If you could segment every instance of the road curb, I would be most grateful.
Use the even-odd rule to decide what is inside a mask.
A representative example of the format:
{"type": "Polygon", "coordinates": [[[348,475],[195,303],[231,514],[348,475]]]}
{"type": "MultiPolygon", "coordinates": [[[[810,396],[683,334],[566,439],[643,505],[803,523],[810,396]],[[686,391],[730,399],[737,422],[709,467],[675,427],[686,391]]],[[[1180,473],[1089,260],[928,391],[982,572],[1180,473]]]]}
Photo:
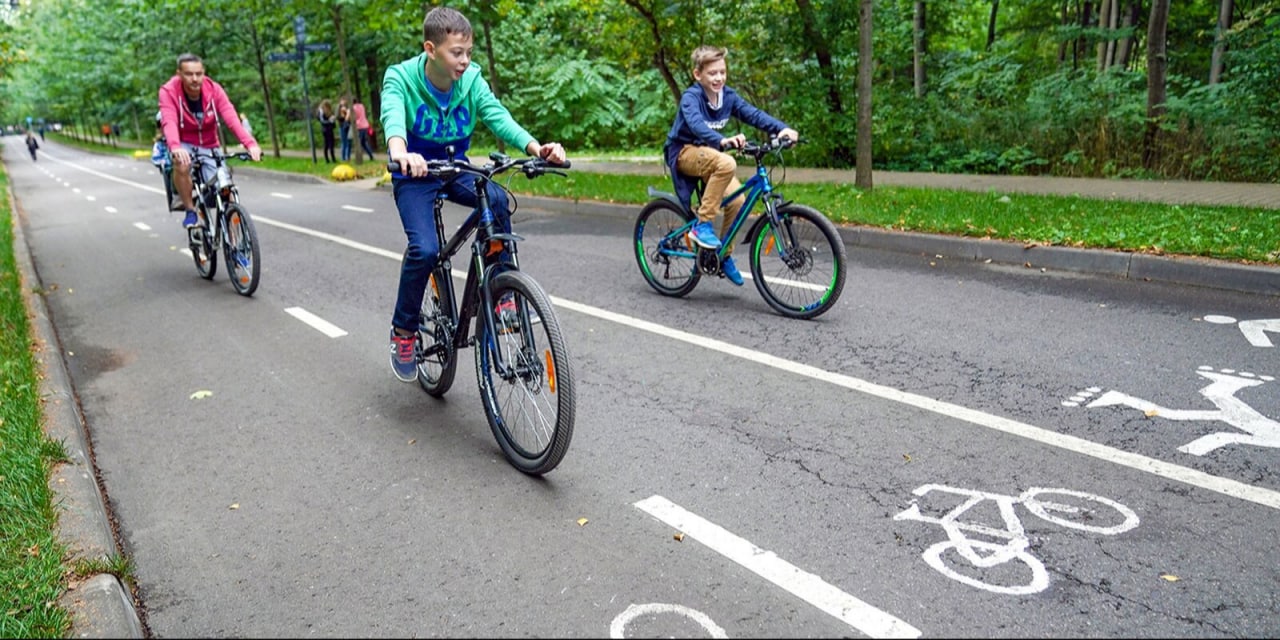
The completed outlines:
{"type": "MultiPolygon", "coordinates": [[[[40,385],[45,433],[50,439],[61,442],[69,460],[55,466],[50,475],[49,484],[58,513],[57,531],[60,541],[66,544],[73,560],[104,559],[119,553],[103,495],[96,478],[86,426],[62,356],[63,350],[52,323],[44,296],[34,292],[43,288],[26,242],[23,227],[24,217],[10,191],[8,196],[13,214],[15,257],[22,284],[22,291],[33,320],[32,326],[37,348],[34,357],[43,370],[40,385]]],[[[97,574],[69,587],[59,598],[59,604],[71,613],[72,623],[67,637],[120,638],[144,638],[141,622],[128,591],[115,575],[97,574]]]]}
{"type": "MultiPolygon", "coordinates": [[[[1280,295],[1280,267],[1239,264],[1209,259],[1178,256],[1164,256],[1116,251],[1017,243],[1009,241],[890,230],[864,226],[842,225],[837,228],[846,245],[925,255],[970,259],[979,261],[1102,275],[1132,280],[1155,281],[1266,295],[1280,295]]],[[[618,216],[634,219],[642,205],[563,199],[541,196],[517,195],[518,201],[525,205],[564,213],[618,216]]]]}

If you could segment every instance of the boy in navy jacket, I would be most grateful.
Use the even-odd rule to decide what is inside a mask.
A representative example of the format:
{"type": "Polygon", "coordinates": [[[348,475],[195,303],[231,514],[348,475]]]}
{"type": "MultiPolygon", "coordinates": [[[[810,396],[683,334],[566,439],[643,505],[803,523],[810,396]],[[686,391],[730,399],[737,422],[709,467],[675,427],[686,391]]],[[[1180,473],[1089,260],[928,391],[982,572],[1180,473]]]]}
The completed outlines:
{"type": "MultiPolygon", "coordinates": [[[[682,202],[689,202],[696,180],[703,179],[705,186],[697,212],[698,220],[689,234],[691,240],[708,249],[720,249],[721,243],[712,225],[725,194],[737,190],[740,186],[735,174],[737,166],[735,159],[721,149],[742,148],[747,140],[741,133],[727,138],[721,132],[732,116],[774,136],[798,140],[798,133],[779,120],[751,104],[726,85],[727,67],[724,48],[704,45],[697,48],[692,55],[693,76],[697,82],[682,93],[678,112],[664,146],[664,159],[672,176],[677,198],[682,202]]],[[[745,201],[741,195],[725,207],[721,233],[725,233],[745,201]]],[[[743,278],[729,255],[727,251],[721,270],[736,285],[743,285],[743,278]]]]}

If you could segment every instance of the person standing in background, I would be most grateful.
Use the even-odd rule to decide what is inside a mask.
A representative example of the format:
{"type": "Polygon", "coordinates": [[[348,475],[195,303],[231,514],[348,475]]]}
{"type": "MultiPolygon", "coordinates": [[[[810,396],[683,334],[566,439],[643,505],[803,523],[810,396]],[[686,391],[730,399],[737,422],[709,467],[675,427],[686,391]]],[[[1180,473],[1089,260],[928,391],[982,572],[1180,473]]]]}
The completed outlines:
{"type": "Polygon", "coordinates": [[[340,152],[340,157],[343,162],[350,161],[352,142],[351,134],[352,132],[352,116],[350,108],[348,105],[349,97],[344,95],[339,99],[338,113],[340,152]]]}
{"type": "Polygon", "coordinates": [[[324,155],[326,162],[336,162],[337,158],[335,150],[335,138],[336,118],[330,100],[324,98],[321,102],[317,111],[317,117],[320,122],[322,128],[323,146],[324,155]]]}
{"type": "MultiPolygon", "coordinates": [[[[351,109],[355,119],[354,123],[359,137],[360,147],[363,152],[368,155],[371,160],[374,156],[374,152],[371,146],[369,131],[371,126],[366,114],[365,107],[361,102],[354,102],[351,109]]],[[[360,154],[357,154],[358,159],[360,154]]]]}

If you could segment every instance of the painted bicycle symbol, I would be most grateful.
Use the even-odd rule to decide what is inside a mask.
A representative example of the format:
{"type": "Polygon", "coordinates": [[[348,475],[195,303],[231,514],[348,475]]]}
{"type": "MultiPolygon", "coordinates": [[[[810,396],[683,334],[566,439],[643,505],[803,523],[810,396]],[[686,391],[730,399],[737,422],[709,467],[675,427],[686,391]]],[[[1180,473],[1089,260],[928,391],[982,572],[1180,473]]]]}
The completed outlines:
{"type": "Polygon", "coordinates": [[[1031,488],[1016,496],[929,484],[912,491],[916,497],[909,508],[894,516],[894,520],[912,520],[941,525],[949,538],[925,549],[921,556],[931,567],[946,576],[965,584],[996,593],[1019,595],[1036,593],[1048,587],[1050,578],[1044,564],[1028,551],[1031,543],[1015,510],[1019,504],[1032,514],[1048,522],[1077,530],[1106,535],[1116,535],[1139,526],[1139,516],[1126,506],[1108,498],[1068,489],[1031,488]],[[929,516],[921,512],[919,499],[933,492],[951,494],[962,498],[961,502],[939,517],[929,516]],[[987,501],[994,503],[1004,528],[959,519],[987,501]],[[1029,569],[1029,581],[1026,570],[1001,566],[1016,560],[1029,569]],[[974,539],[971,534],[987,538],[974,539]]]}
{"type": "MultiPolygon", "coordinates": [[[[1106,391],[1088,403],[1085,407],[1125,406],[1142,411],[1148,416],[1178,421],[1216,421],[1223,422],[1244,432],[1218,432],[1206,435],[1178,448],[1182,452],[1202,456],[1227,445],[1241,444],[1280,449],[1280,422],[1268,417],[1235,395],[1242,390],[1274,381],[1275,377],[1227,369],[1216,370],[1208,366],[1201,366],[1195,373],[1210,382],[1198,392],[1216,408],[1211,410],[1205,409],[1178,410],[1169,408],[1114,390],[1106,391]]],[[[1078,406],[1103,389],[1092,387],[1079,392],[1061,404],[1067,406],[1078,406]]]]}

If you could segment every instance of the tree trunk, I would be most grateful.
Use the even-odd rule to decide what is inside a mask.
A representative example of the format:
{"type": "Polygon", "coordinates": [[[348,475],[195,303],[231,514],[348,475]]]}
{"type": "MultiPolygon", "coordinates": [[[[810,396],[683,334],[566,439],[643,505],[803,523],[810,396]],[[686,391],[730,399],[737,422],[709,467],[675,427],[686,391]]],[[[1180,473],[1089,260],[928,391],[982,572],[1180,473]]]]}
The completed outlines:
{"type": "MultiPolygon", "coordinates": [[[[1096,70],[1100,72],[1107,70],[1107,62],[1106,58],[1107,46],[1107,40],[1105,35],[1101,35],[1096,46],[1096,70]]],[[[1105,26],[1109,21],[1109,13],[1112,11],[1114,0],[1103,0],[1098,17],[1098,26],[1101,33],[1105,26]]]]}
{"type": "Polygon", "coordinates": [[[914,16],[914,87],[916,99],[922,98],[925,94],[926,86],[926,73],[925,60],[927,56],[927,48],[926,27],[927,21],[926,4],[925,0],[916,0],[914,16]]]}
{"type": "Polygon", "coordinates": [[[336,37],[338,53],[340,57],[341,73],[342,96],[347,96],[351,95],[351,89],[350,72],[345,40],[345,34],[342,17],[342,3],[335,3],[332,7],[332,16],[336,37]]]}
{"type": "Polygon", "coordinates": [[[993,44],[996,38],[996,23],[998,10],[999,0],[992,0],[992,4],[989,16],[987,35],[986,50],[990,51],[993,44]]]}
{"type": "Polygon", "coordinates": [[[1153,0],[1148,29],[1147,55],[1148,77],[1147,119],[1143,147],[1143,165],[1147,170],[1154,171],[1159,162],[1159,132],[1166,109],[1166,77],[1167,67],[1166,44],[1170,0],[1153,0]]]}
{"type": "Polygon", "coordinates": [[[625,0],[626,4],[636,10],[645,20],[649,25],[654,41],[653,64],[663,78],[671,93],[674,101],[678,104],[682,93],[682,85],[677,81],[669,63],[657,19],[651,11],[644,7],[636,0],[625,0]]]}
{"type": "MultiPolygon", "coordinates": [[[[249,21],[247,30],[255,55],[255,65],[263,97],[267,120],[266,125],[266,131],[271,140],[274,157],[280,158],[281,156],[277,133],[274,121],[274,112],[269,85],[265,70],[266,62],[263,57],[264,44],[261,38],[256,25],[253,21],[249,21]]],[[[259,147],[263,144],[259,140],[259,147]]]]}
{"type": "MultiPolygon", "coordinates": [[[[1062,6],[1060,24],[1064,27],[1070,24],[1070,13],[1069,9],[1071,0],[1062,0],[1062,6]]],[[[1068,43],[1065,39],[1059,42],[1057,61],[1059,66],[1063,65],[1066,60],[1066,55],[1068,43]]]]}
{"type": "Polygon", "coordinates": [[[1209,80],[1210,85],[1216,84],[1220,82],[1223,66],[1223,56],[1226,48],[1225,37],[1232,25],[1233,0],[1221,0],[1219,14],[1215,34],[1214,47],[1212,53],[1209,80]]]}
{"type": "MultiPolygon", "coordinates": [[[[833,59],[826,39],[818,27],[811,3],[807,0],[796,0],[796,5],[801,15],[805,39],[813,49],[818,65],[820,77],[826,86],[827,100],[832,119],[843,119],[845,116],[839,92],[839,85],[833,59]]],[[[837,163],[846,166],[855,161],[854,152],[844,140],[837,140],[832,149],[832,154],[837,163]]]]}
{"type": "MultiPolygon", "coordinates": [[[[1119,66],[1123,69],[1128,69],[1131,61],[1131,55],[1134,39],[1132,35],[1127,35],[1118,42],[1115,64],[1119,66]]],[[[1139,3],[1130,1],[1126,6],[1121,27],[1127,29],[1134,26],[1138,22],[1140,8],[1139,3]]]]}
{"type": "Polygon", "coordinates": [[[857,131],[855,177],[855,186],[860,189],[869,190],[873,188],[872,169],[872,75],[873,63],[872,32],[873,0],[861,0],[861,8],[858,32],[859,36],[859,45],[857,79],[857,131]]]}

